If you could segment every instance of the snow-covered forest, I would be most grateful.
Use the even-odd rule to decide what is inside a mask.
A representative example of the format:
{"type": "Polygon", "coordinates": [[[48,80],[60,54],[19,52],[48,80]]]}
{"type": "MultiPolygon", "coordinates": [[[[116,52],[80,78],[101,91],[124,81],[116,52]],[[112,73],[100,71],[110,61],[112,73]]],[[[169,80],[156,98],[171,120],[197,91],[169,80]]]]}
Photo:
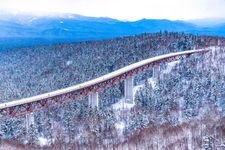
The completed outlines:
{"type": "MultiPolygon", "coordinates": [[[[225,89],[225,49],[217,46],[216,50],[206,54],[193,54],[172,64],[160,64],[160,75],[158,79],[152,78],[152,68],[135,77],[135,105],[130,104],[123,101],[123,84],[121,83],[100,92],[100,109],[95,109],[89,108],[87,97],[68,102],[61,106],[56,106],[52,108],[19,117],[0,120],[1,145],[0,148],[37,149],[43,148],[50,149],[111,149],[115,148],[124,149],[209,149],[215,148],[220,149],[225,148],[225,117],[225,89]]],[[[199,36],[176,33],[161,32],[152,34],[144,34],[135,36],[104,41],[88,42],[73,44],[44,46],[33,48],[27,48],[12,50],[1,52],[0,67],[0,100],[3,102],[19,98],[27,97],[54,90],[66,87],[95,78],[123,67],[127,65],[147,58],[166,53],[185,50],[225,44],[224,39],[219,37],[199,36]]]]}
{"type": "Polygon", "coordinates": [[[111,40],[107,40],[92,42],[85,42],[70,44],[63,44],[16,49],[0,52],[0,101],[3,102],[32,96],[52,91],[74,85],[95,78],[113,71],[135,62],[158,55],[171,52],[204,47],[211,45],[215,45],[217,42],[217,38],[221,40],[220,44],[223,44],[224,38],[205,36],[198,36],[194,35],[165,32],[161,32],[159,33],[145,34],[123,38],[119,38],[111,40]]]}

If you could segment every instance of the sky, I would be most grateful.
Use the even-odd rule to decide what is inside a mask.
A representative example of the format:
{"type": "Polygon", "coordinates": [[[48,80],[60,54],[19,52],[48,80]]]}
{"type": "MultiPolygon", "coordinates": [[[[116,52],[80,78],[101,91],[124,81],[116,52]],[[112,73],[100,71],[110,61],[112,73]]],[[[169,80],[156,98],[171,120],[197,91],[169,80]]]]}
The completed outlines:
{"type": "Polygon", "coordinates": [[[66,13],[70,13],[96,17],[108,17],[121,20],[127,20],[132,21],[141,19],[145,18],[150,19],[159,19],[182,20],[189,20],[211,18],[225,18],[225,0],[0,0],[0,13],[3,12],[18,14],[19,13],[39,15],[48,15],[66,13]]]}

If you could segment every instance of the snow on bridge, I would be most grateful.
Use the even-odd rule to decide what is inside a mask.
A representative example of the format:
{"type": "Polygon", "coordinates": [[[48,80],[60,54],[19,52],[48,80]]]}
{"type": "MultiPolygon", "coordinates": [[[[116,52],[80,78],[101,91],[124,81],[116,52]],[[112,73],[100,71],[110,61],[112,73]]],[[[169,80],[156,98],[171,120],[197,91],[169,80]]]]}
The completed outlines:
{"type": "Polygon", "coordinates": [[[140,73],[149,68],[153,68],[153,77],[157,78],[159,75],[159,63],[165,63],[174,61],[178,60],[182,57],[186,57],[188,55],[195,53],[204,53],[214,48],[210,47],[209,48],[194,50],[189,50],[180,52],[176,52],[162,55],[151,58],[132,64],[120,69],[97,78],[80,84],[66,88],[43,94],[27,98],[12,101],[0,104],[0,117],[8,116],[12,117],[17,115],[29,113],[53,106],[57,104],[62,104],[68,100],[74,100],[82,96],[89,96],[89,105],[92,107],[98,107],[99,102],[98,101],[98,92],[102,89],[104,89],[122,81],[125,81],[125,95],[125,100],[129,100],[129,101],[133,102],[133,79],[136,74],[140,73]]]}

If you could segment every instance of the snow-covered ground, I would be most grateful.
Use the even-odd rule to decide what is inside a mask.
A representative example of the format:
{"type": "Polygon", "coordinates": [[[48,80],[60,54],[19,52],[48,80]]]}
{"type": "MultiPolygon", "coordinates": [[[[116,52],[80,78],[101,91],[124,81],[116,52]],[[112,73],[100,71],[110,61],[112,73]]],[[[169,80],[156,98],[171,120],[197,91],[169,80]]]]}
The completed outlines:
{"type": "Polygon", "coordinates": [[[112,106],[114,110],[130,109],[133,107],[134,107],[135,104],[133,103],[129,103],[125,102],[125,99],[121,99],[121,100],[114,104],[112,105],[114,106],[112,106]]]}
{"type": "Polygon", "coordinates": [[[67,61],[66,62],[67,67],[68,66],[72,64],[74,62],[70,60],[69,60],[67,61]]]}
{"type": "Polygon", "coordinates": [[[46,146],[48,143],[47,139],[42,137],[40,137],[38,138],[40,146],[46,146]]]}
{"type": "MultiPolygon", "coordinates": [[[[116,103],[112,105],[113,108],[117,119],[117,123],[116,121],[115,126],[118,132],[118,135],[122,137],[123,136],[123,132],[126,126],[126,124],[123,120],[122,121],[120,117],[121,115],[121,111],[125,110],[129,110],[128,111],[135,106],[135,103],[130,103],[128,102],[123,98],[116,103]]],[[[168,63],[168,64],[165,70],[162,71],[163,74],[167,74],[171,72],[172,68],[178,63],[180,62],[178,61],[174,61],[176,62],[172,62],[168,63]]],[[[39,136],[41,137],[38,137],[39,142],[40,146],[46,146],[48,144],[48,140],[46,138],[39,136]]],[[[144,84],[139,84],[141,85],[134,86],[133,88],[133,92],[134,98],[137,91],[144,87],[144,84]]],[[[152,88],[155,88],[156,86],[156,79],[152,77],[150,78],[148,78],[148,83],[151,84],[152,88]]],[[[33,123],[33,116],[30,116],[29,119],[28,118],[30,124],[33,123]]],[[[66,62],[66,65],[71,65],[73,62],[69,60],[69,61],[66,62]]]]}
{"type": "Polygon", "coordinates": [[[152,87],[153,88],[157,87],[156,86],[156,79],[152,78],[150,78],[149,77],[148,82],[152,87]]]}
{"type": "Polygon", "coordinates": [[[141,85],[134,86],[133,90],[133,94],[135,97],[136,92],[141,89],[144,85],[145,84],[141,84],[141,85]]]}
{"type": "MultiPolygon", "coordinates": [[[[135,102],[131,103],[126,102],[124,98],[121,99],[116,103],[112,105],[112,107],[114,110],[116,117],[118,121],[115,124],[115,126],[119,134],[120,135],[122,136],[123,131],[126,125],[126,123],[118,118],[120,118],[120,113],[121,115],[120,111],[123,110],[129,110],[135,106],[135,102]]],[[[167,66],[163,71],[162,69],[161,73],[166,74],[170,73],[172,69],[176,66],[176,64],[180,62],[179,60],[177,61],[171,62],[167,64],[167,66]]],[[[141,85],[134,86],[133,89],[133,97],[135,97],[136,92],[140,90],[144,87],[144,84],[139,84],[141,85]]],[[[151,77],[152,78],[148,78],[148,83],[153,87],[151,88],[155,88],[157,83],[155,78],[151,77]]]]}
{"type": "Polygon", "coordinates": [[[117,130],[119,135],[122,136],[124,128],[125,128],[125,123],[122,121],[115,123],[115,126],[117,130]]]}
{"type": "MultiPolygon", "coordinates": [[[[135,104],[133,103],[127,103],[124,99],[123,97],[122,99],[121,99],[116,103],[112,105],[114,106],[112,106],[114,110],[125,109],[132,109],[130,108],[134,107],[135,104]]],[[[168,64],[165,70],[162,71],[163,74],[167,74],[170,73],[174,66],[175,68],[176,64],[180,62],[179,60],[177,61],[176,61],[168,63],[168,64]]],[[[133,89],[133,97],[135,97],[136,92],[142,88],[143,86],[144,88],[144,84],[139,84],[141,85],[134,86],[133,89]]],[[[153,87],[151,88],[155,88],[156,84],[156,78],[155,80],[152,76],[151,78],[148,78],[148,83],[153,87]]]]}
{"type": "Polygon", "coordinates": [[[173,66],[174,68],[176,64],[180,62],[178,59],[177,61],[169,62],[167,65],[166,69],[162,71],[163,74],[167,74],[170,73],[173,68],[173,66]]]}

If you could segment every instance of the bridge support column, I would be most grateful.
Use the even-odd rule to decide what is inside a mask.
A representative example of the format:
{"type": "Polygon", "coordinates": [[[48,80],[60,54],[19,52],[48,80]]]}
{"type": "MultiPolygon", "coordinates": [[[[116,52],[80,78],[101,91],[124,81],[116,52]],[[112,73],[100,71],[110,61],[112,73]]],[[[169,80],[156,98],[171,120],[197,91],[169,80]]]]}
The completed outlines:
{"type": "Polygon", "coordinates": [[[26,131],[28,134],[28,131],[31,125],[34,124],[34,117],[33,113],[29,114],[26,114],[26,122],[25,120],[26,131]]]}
{"type": "Polygon", "coordinates": [[[133,77],[131,77],[127,78],[124,82],[125,84],[124,86],[125,90],[124,88],[125,95],[124,93],[125,97],[125,101],[127,102],[131,102],[134,103],[133,88],[133,77]]]}
{"type": "Polygon", "coordinates": [[[99,105],[99,101],[98,92],[96,92],[91,94],[90,94],[88,98],[89,104],[90,107],[93,108],[97,107],[97,109],[99,105]]]}
{"type": "Polygon", "coordinates": [[[152,77],[157,80],[159,80],[160,74],[160,66],[154,66],[153,69],[153,76],[152,77]]]}

